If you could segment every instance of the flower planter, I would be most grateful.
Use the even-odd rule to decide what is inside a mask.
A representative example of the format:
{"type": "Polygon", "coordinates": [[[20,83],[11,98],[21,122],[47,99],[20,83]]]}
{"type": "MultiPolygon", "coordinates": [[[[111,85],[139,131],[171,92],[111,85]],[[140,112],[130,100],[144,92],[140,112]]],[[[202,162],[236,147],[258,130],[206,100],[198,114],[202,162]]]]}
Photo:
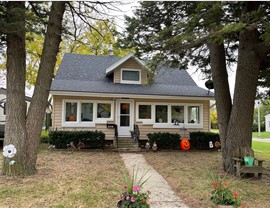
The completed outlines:
{"type": "Polygon", "coordinates": [[[254,157],[244,157],[244,161],[246,166],[253,166],[254,162],[254,157]]]}
{"type": "Polygon", "coordinates": [[[122,200],[119,200],[116,205],[117,208],[119,207],[120,208],[122,207],[122,200]]]}

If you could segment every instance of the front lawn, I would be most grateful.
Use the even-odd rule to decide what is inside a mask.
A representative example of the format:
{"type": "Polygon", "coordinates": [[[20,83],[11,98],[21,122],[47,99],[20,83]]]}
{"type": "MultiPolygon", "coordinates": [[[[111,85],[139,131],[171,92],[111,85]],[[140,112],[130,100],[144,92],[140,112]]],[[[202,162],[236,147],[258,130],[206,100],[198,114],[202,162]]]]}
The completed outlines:
{"type": "Polygon", "coordinates": [[[38,173],[32,176],[24,177],[16,177],[0,176],[0,207],[41,207],[64,208],[71,208],[78,207],[82,208],[91,207],[115,207],[117,201],[120,193],[116,191],[116,186],[113,182],[119,182],[119,170],[125,171],[125,167],[119,154],[112,152],[91,152],[47,151],[43,151],[39,153],[38,162],[38,173]]]}
{"type": "Polygon", "coordinates": [[[252,137],[255,138],[263,138],[261,139],[266,138],[270,138],[270,132],[259,132],[261,133],[257,132],[253,132],[252,137]]]}
{"type": "MultiPolygon", "coordinates": [[[[222,170],[221,159],[221,153],[212,151],[190,151],[182,152],[184,151],[166,152],[153,153],[151,152],[144,154],[149,164],[153,166],[168,182],[174,190],[184,201],[189,207],[196,207],[205,208],[212,207],[209,195],[212,189],[210,178],[207,176],[207,172],[210,171],[217,175],[225,175],[222,170]]],[[[267,168],[267,173],[263,175],[262,180],[250,179],[234,180],[231,176],[227,175],[229,183],[232,187],[233,191],[237,192],[242,199],[243,207],[252,207],[269,208],[270,206],[269,198],[270,188],[270,152],[257,153],[257,149],[254,154],[266,160],[263,166],[267,168]]]]}
{"type": "MultiPolygon", "coordinates": [[[[114,152],[90,151],[81,152],[73,151],[48,151],[44,149],[40,151],[38,158],[38,173],[32,176],[24,177],[16,177],[0,176],[0,207],[49,207],[54,208],[93,207],[115,207],[117,201],[119,197],[119,193],[114,183],[120,181],[120,171],[126,172],[123,162],[119,154],[114,152]]],[[[210,180],[206,174],[209,170],[216,174],[224,174],[221,167],[221,153],[214,151],[159,151],[155,153],[151,152],[143,153],[149,164],[153,166],[158,172],[162,174],[174,190],[189,207],[199,208],[207,208],[212,206],[209,198],[209,194],[212,189],[210,180]]],[[[252,180],[252,179],[236,181],[237,186],[233,187],[235,192],[238,192],[243,202],[244,207],[252,207],[269,208],[270,178],[270,153],[268,147],[256,142],[254,143],[255,156],[266,160],[263,166],[267,168],[262,180],[252,180]]]]}

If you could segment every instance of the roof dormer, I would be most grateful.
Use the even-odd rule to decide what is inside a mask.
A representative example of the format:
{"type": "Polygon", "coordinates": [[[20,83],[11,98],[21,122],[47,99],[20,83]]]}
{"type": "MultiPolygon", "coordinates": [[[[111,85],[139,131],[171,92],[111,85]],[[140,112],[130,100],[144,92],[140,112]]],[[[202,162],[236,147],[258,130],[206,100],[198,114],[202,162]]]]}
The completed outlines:
{"type": "Polygon", "coordinates": [[[118,61],[106,69],[106,75],[114,74],[114,78],[113,82],[115,83],[128,84],[146,84],[147,82],[147,74],[149,70],[146,66],[144,61],[141,60],[134,56],[134,53],[129,53],[129,54],[118,61]]]}

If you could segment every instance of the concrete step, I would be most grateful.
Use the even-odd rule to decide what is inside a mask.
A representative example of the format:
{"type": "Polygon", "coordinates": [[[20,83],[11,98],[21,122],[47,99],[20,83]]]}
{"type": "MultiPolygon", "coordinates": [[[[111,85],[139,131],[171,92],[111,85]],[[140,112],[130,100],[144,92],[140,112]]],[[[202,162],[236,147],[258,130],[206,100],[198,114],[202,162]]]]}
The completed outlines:
{"type": "Polygon", "coordinates": [[[124,137],[126,138],[121,137],[119,138],[118,139],[118,150],[119,148],[121,149],[128,150],[126,151],[133,150],[138,151],[138,142],[136,142],[134,143],[132,139],[129,137],[124,137]]]}

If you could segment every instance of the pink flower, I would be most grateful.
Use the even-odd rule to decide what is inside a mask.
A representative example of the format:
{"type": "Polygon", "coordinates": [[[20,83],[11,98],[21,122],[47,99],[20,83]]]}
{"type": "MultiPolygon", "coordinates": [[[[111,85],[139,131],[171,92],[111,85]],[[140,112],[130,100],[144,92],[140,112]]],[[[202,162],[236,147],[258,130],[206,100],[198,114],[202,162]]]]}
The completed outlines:
{"type": "Polygon", "coordinates": [[[123,186],[124,190],[125,189],[128,187],[125,183],[123,186]]]}
{"type": "Polygon", "coordinates": [[[225,183],[224,186],[225,187],[229,187],[229,184],[225,183]]]}
{"type": "Polygon", "coordinates": [[[123,194],[120,196],[120,200],[123,200],[124,199],[124,195],[123,194]]]}
{"type": "Polygon", "coordinates": [[[233,194],[234,198],[238,197],[240,195],[237,193],[235,193],[233,194]]]}
{"type": "Polygon", "coordinates": [[[131,197],[131,202],[135,203],[134,202],[137,200],[133,197],[131,197]]]}
{"type": "Polygon", "coordinates": [[[126,200],[130,200],[130,196],[126,196],[126,200]]]}
{"type": "Polygon", "coordinates": [[[140,187],[138,186],[133,186],[133,191],[139,191],[140,189],[140,187]]]}

